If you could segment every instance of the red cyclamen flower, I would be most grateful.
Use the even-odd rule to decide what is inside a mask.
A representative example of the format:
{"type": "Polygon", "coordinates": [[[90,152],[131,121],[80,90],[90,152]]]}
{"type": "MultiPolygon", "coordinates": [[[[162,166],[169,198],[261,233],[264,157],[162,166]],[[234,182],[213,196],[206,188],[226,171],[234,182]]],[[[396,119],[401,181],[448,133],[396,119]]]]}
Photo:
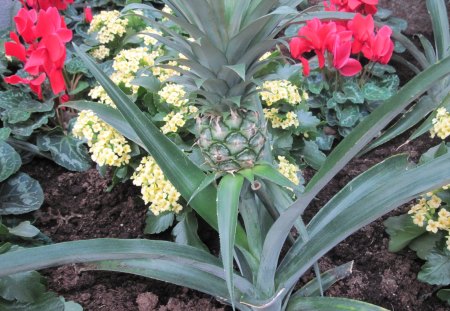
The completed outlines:
{"type": "Polygon", "coordinates": [[[383,64],[387,64],[392,56],[394,48],[394,43],[390,38],[392,33],[392,29],[387,26],[383,26],[376,35],[372,35],[362,48],[362,51],[365,57],[370,60],[376,62],[383,64]]]}
{"type": "Polygon", "coordinates": [[[356,15],[353,19],[349,21],[347,25],[348,29],[352,31],[354,39],[352,46],[352,54],[356,54],[360,52],[363,46],[371,37],[374,33],[374,21],[372,15],[364,16],[360,14],[356,14],[356,15]]]}
{"type": "Polygon", "coordinates": [[[84,8],[84,14],[85,20],[87,23],[91,23],[93,18],[92,10],[91,7],[88,6],[84,8]]]}
{"type": "Polygon", "coordinates": [[[338,70],[341,75],[346,76],[353,76],[357,74],[362,70],[362,66],[359,61],[350,57],[352,45],[351,41],[344,42],[339,39],[339,37],[336,37],[333,52],[334,56],[333,61],[333,66],[338,70]]]}
{"type": "Polygon", "coordinates": [[[333,22],[323,23],[318,19],[316,18],[307,22],[306,26],[299,29],[298,33],[298,37],[293,38],[290,42],[290,47],[291,55],[302,62],[303,66],[303,71],[305,75],[309,75],[310,70],[308,61],[302,54],[313,51],[318,55],[319,68],[323,68],[325,61],[325,51],[331,51],[333,44],[337,25],[333,22]]]}
{"type": "Polygon", "coordinates": [[[324,0],[324,6],[326,11],[333,11],[352,12],[364,14],[375,14],[377,11],[378,0],[330,0],[330,3],[324,0]]]}
{"type": "Polygon", "coordinates": [[[74,0],[20,0],[22,4],[24,7],[28,7],[30,9],[38,10],[43,9],[41,10],[46,10],[51,7],[54,7],[59,10],[66,10],[69,4],[73,4],[74,0]]]}
{"type": "Polygon", "coordinates": [[[13,76],[6,78],[5,81],[12,84],[23,83],[30,85],[30,87],[41,99],[42,95],[40,88],[40,84],[48,77],[54,94],[58,94],[66,89],[63,74],[62,72],[66,56],[66,51],[65,44],[72,39],[72,31],[67,28],[63,19],[56,8],[52,7],[45,10],[41,10],[37,16],[34,10],[28,11],[25,9],[21,9],[18,14],[20,23],[16,23],[16,27],[19,33],[28,45],[27,49],[20,42],[19,38],[16,33],[11,33],[12,42],[5,43],[5,51],[6,55],[13,56],[25,63],[24,70],[33,77],[37,78],[24,79],[13,76]],[[36,84],[40,81],[39,89],[36,84]],[[29,24],[33,19],[35,23],[29,24]],[[24,18],[28,15],[29,19],[24,18]]]}

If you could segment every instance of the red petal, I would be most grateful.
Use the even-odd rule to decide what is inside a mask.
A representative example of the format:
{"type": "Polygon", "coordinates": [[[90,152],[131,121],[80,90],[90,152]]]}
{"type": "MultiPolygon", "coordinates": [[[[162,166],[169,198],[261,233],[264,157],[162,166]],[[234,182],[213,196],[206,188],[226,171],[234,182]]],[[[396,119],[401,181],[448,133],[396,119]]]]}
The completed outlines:
{"type": "Polygon", "coordinates": [[[346,64],[341,68],[339,70],[340,74],[344,76],[353,76],[359,73],[362,69],[360,62],[355,59],[349,58],[351,59],[348,59],[346,64]]]}
{"type": "Polygon", "coordinates": [[[4,45],[5,50],[5,54],[11,56],[18,58],[20,61],[25,62],[26,60],[26,52],[25,48],[22,44],[18,44],[13,42],[6,42],[4,45]]]}
{"type": "Polygon", "coordinates": [[[45,47],[47,50],[48,54],[53,62],[57,62],[61,58],[64,53],[65,48],[63,44],[61,42],[59,38],[56,34],[52,34],[45,37],[41,42],[45,47]]]}
{"type": "Polygon", "coordinates": [[[58,69],[54,69],[49,76],[51,86],[54,94],[57,94],[65,90],[66,89],[63,75],[62,70],[58,69]]]}
{"type": "Polygon", "coordinates": [[[25,79],[17,75],[11,75],[13,76],[5,77],[4,76],[4,81],[10,84],[17,84],[21,83],[28,84],[31,82],[27,79],[25,79]]]}

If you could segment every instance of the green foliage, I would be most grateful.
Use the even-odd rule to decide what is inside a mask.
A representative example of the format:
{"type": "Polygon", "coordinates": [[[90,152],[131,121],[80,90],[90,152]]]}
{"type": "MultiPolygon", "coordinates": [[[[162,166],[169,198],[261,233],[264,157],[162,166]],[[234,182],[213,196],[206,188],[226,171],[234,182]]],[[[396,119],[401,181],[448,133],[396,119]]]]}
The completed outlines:
{"type": "MultiPolygon", "coordinates": [[[[443,59],[449,55],[450,35],[450,30],[445,0],[427,0],[426,3],[432,25],[435,42],[434,47],[424,36],[418,35],[424,51],[420,51],[412,41],[397,32],[394,36],[406,49],[420,66],[420,70],[402,57],[398,57],[399,62],[405,64],[416,73],[425,70],[434,64],[439,64],[443,59]]],[[[450,77],[446,76],[434,84],[423,98],[412,104],[408,112],[392,126],[384,131],[382,135],[369,146],[365,149],[368,151],[391,140],[417,125],[422,124],[413,133],[409,138],[410,141],[422,135],[430,129],[432,125],[431,121],[434,117],[434,112],[440,107],[445,107],[449,104],[448,93],[450,85],[450,77]],[[426,117],[425,121],[421,121],[426,117]]],[[[393,26],[403,26],[396,21],[393,26]]]]}
{"type": "Polygon", "coordinates": [[[319,110],[322,117],[325,120],[329,127],[336,128],[340,136],[344,137],[348,135],[359,123],[363,119],[384,101],[390,98],[397,92],[399,85],[399,77],[395,74],[395,70],[392,66],[377,64],[368,64],[365,69],[369,78],[358,77],[348,78],[339,77],[339,79],[333,76],[331,78],[320,71],[313,71],[309,76],[304,78],[304,82],[309,90],[310,94],[309,104],[311,108],[319,110]]]}
{"type": "MultiPolygon", "coordinates": [[[[413,222],[413,218],[417,212],[414,212],[414,206],[411,210],[412,215],[406,214],[389,218],[384,223],[386,230],[390,237],[389,246],[390,251],[397,252],[407,247],[415,251],[418,257],[426,261],[418,275],[418,280],[435,285],[450,285],[449,271],[447,271],[450,267],[450,252],[447,246],[447,234],[441,230],[434,232],[428,228],[428,224],[432,221],[437,221],[436,217],[437,209],[428,210],[423,223],[419,226],[413,222]]],[[[420,165],[425,165],[431,161],[444,157],[449,155],[449,144],[442,143],[430,149],[422,155],[419,161],[420,165]]],[[[447,211],[450,205],[448,199],[450,195],[450,191],[442,188],[433,191],[433,195],[436,195],[441,201],[439,208],[440,210],[447,211]]],[[[445,301],[445,289],[441,294],[440,298],[445,301]]],[[[418,204],[424,204],[419,202],[418,204]]]]}

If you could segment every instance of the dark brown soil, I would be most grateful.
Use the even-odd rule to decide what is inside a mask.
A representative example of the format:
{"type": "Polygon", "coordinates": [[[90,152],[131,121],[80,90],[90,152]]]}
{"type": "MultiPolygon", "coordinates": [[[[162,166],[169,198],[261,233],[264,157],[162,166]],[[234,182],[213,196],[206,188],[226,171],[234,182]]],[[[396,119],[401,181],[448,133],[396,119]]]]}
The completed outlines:
{"type": "MultiPolygon", "coordinates": [[[[45,201],[43,207],[36,214],[37,220],[36,225],[55,242],[107,237],[116,238],[144,238],[144,231],[146,208],[139,198],[139,191],[129,183],[119,185],[109,193],[105,191],[109,180],[101,178],[95,169],[82,173],[71,173],[45,160],[37,160],[24,168],[30,175],[39,180],[45,192],[45,201]]],[[[387,251],[388,238],[381,219],[362,229],[341,243],[319,261],[322,271],[354,259],[353,275],[334,285],[326,295],[354,298],[376,304],[395,311],[443,311],[450,308],[437,299],[434,294],[436,288],[417,281],[416,276],[422,263],[411,250],[394,254],[387,251]]],[[[198,292],[166,283],[125,274],[105,272],[80,272],[79,266],[71,265],[58,268],[45,270],[50,288],[66,298],[79,302],[86,311],[120,311],[137,310],[141,311],[156,310],[164,311],[197,310],[229,310],[213,298],[198,292]]],[[[395,149],[404,141],[398,140],[389,145],[378,149],[360,159],[355,159],[323,190],[313,204],[305,217],[309,217],[350,180],[373,165],[394,154],[407,151],[413,161],[433,144],[426,137],[398,150],[395,149]]],[[[392,0],[379,0],[383,7],[394,9],[398,16],[409,19],[409,34],[431,29],[423,0],[396,1],[392,0]]],[[[400,214],[405,211],[406,206],[395,211],[391,215],[400,214]]],[[[313,275],[309,273],[301,280],[306,281],[313,275]]],[[[208,246],[212,246],[216,238],[210,239],[208,246]]],[[[211,236],[210,232],[206,232],[205,236],[211,236]]]]}
{"type": "MultiPolygon", "coordinates": [[[[99,176],[95,168],[83,173],[74,173],[68,172],[45,160],[38,160],[25,168],[29,174],[40,181],[45,193],[45,204],[37,214],[37,226],[56,242],[103,237],[126,238],[143,238],[144,223],[146,208],[138,197],[138,190],[128,183],[119,185],[109,193],[105,192],[107,181],[99,176]]],[[[387,251],[388,237],[384,231],[382,219],[364,228],[341,243],[320,261],[322,271],[354,259],[353,275],[335,285],[328,291],[327,295],[353,298],[377,304],[391,310],[443,311],[449,309],[433,295],[436,288],[417,281],[416,276],[422,262],[410,251],[393,254],[387,251]]],[[[228,309],[207,295],[166,283],[124,274],[104,272],[80,272],[78,266],[71,265],[45,271],[50,287],[66,298],[77,301],[87,310],[108,310],[115,311],[138,310],[221,310],[228,309]]],[[[426,137],[396,151],[396,147],[402,143],[400,139],[387,146],[374,151],[362,158],[353,161],[330,183],[313,203],[309,213],[313,213],[350,180],[373,165],[393,154],[406,151],[413,161],[433,144],[426,137]]],[[[404,207],[392,213],[398,214],[405,211],[404,207]]],[[[308,274],[302,280],[306,281],[312,274],[308,274]]]]}

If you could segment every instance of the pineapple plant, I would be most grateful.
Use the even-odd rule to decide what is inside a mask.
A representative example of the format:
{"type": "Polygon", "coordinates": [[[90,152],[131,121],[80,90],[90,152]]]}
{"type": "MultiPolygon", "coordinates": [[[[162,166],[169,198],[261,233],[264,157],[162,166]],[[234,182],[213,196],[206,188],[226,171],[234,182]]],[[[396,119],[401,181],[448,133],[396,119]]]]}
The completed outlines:
{"type": "MultiPolygon", "coordinates": [[[[162,14],[189,34],[190,40],[170,30],[161,23],[155,21],[152,25],[159,28],[163,35],[148,34],[181,53],[184,58],[176,59],[177,63],[191,70],[172,67],[172,69],[181,71],[182,76],[176,78],[175,82],[184,85],[194,97],[200,112],[197,122],[196,133],[197,143],[207,163],[216,172],[233,172],[252,167],[264,157],[264,146],[267,141],[266,125],[256,87],[262,82],[254,79],[253,74],[267,62],[258,59],[280,41],[275,38],[280,29],[279,25],[289,12],[296,13],[293,9],[303,1],[259,0],[198,0],[192,1],[168,0],[164,3],[170,8],[173,14],[163,10],[162,14]]],[[[271,155],[265,155],[269,160],[271,155]]]]}

